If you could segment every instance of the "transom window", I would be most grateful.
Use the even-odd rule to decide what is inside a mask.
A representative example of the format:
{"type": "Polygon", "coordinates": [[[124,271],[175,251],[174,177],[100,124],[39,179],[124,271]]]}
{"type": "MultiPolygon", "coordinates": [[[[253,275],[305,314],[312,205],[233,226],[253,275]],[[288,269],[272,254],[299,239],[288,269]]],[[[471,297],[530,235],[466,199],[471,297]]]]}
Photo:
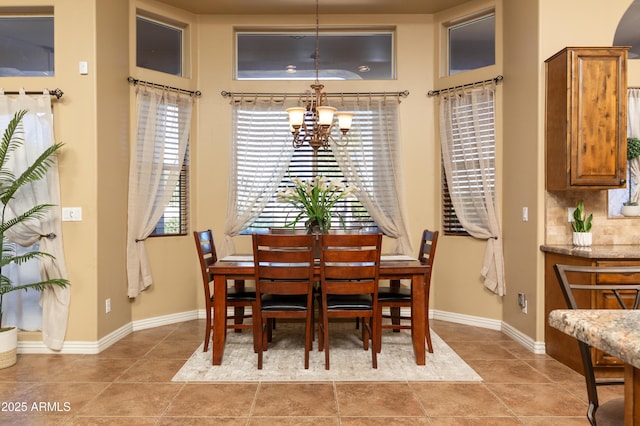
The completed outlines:
{"type": "Polygon", "coordinates": [[[0,18],[0,76],[54,76],[54,16],[8,16],[0,18]]]}
{"type": "MultiPolygon", "coordinates": [[[[315,79],[315,31],[301,32],[261,32],[239,31],[236,35],[237,56],[236,75],[237,80],[291,80],[296,79],[311,80],[315,79]]],[[[324,80],[368,80],[372,79],[387,80],[395,78],[393,54],[393,33],[389,31],[379,31],[333,32],[321,31],[319,37],[319,79],[324,80]]]]}
{"type": "Polygon", "coordinates": [[[495,13],[492,13],[460,23],[453,24],[447,28],[448,75],[453,75],[462,72],[476,69],[495,64],[495,13]]]}
{"type": "Polygon", "coordinates": [[[137,16],[136,21],[136,41],[137,45],[136,54],[136,64],[138,67],[150,69],[178,76],[183,76],[183,29],[175,25],[146,17],[137,16]]]}

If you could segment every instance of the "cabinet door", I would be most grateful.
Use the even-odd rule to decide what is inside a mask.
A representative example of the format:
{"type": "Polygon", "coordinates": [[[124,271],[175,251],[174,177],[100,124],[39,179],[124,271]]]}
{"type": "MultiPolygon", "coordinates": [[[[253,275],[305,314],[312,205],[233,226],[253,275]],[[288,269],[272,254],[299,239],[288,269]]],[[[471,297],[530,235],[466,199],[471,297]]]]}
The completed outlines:
{"type": "Polygon", "coordinates": [[[585,49],[570,50],[570,109],[571,172],[571,186],[624,186],[626,179],[626,49],[585,49]]]}

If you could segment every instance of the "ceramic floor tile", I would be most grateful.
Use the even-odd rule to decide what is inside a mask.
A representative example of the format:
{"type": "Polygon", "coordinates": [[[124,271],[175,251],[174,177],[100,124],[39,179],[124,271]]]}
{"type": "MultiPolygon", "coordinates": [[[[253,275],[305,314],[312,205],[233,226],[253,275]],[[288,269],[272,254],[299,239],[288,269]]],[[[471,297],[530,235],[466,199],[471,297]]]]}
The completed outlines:
{"type": "Polygon", "coordinates": [[[485,383],[547,383],[551,381],[545,376],[537,371],[524,361],[520,360],[467,360],[467,362],[483,379],[485,383]]]}
{"type": "Polygon", "coordinates": [[[547,426],[551,425],[556,426],[590,426],[590,424],[585,415],[581,417],[522,417],[521,420],[523,425],[528,426],[547,426]]]}
{"type": "Polygon", "coordinates": [[[78,360],[71,364],[65,365],[64,368],[57,369],[51,376],[51,381],[60,382],[111,382],[118,377],[133,365],[137,360],[128,358],[102,359],[95,357],[88,357],[78,360]]]}
{"type": "Polygon", "coordinates": [[[454,341],[449,343],[450,347],[459,355],[466,360],[476,359],[481,360],[489,360],[512,359],[516,358],[512,353],[493,342],[476,342],[471,346],[469,342],[459,341],[454,341]]]}
{"type": "Polygon", "coordinates": [[[258,417],[252,416],[249,423],[250,426],[330,426],[345,425],[344,421],[340,421],[337,416],[333,417],[258,417]]]}
{"type": "Polygon", "coordinates": [[[160,418],[152,417],[82,417],[78,416],[69,420],[64,426],[144,426],[155,426],[160,418]]]}
{"type": "Polygon", "coordinates": [[[557,416],[578,417],[586,414],[587,404],[564,390],[561,385],[551,384],[487,384],[487,387],[518,416],[557,416]]]}
{"type": "Polygon", "coordinates": [[[116,379],[117,382],[170,382],[172,378],[182,366],[185,360],[161,359],[148,359],[144,358],[137,361],[116,379]]]}
{"type": "Polygon", "coordinates": [[[94,416],[98,417],[107,416],[160,416],[166,409],[174,397],[184,385],[180,384],[145,384],[135,383],[129,384],[115,383],[110,385],[97,397],[91,401],[78,413],[83,416],[94,416]]]}
{"type": "Polygon", "coordinates": [[[156,426],[245,426],[249,424],[249,417],[167,417],[165,416],[160,419],[156,426]]]}
{"type": "Polygon", "coordinates": [[[258,385],[254,383],[242,384],[228,384],[214,383],[212,384],[187,384],[183,386],[178,394],[171,403],[165,414],[167,416],[219,416],[228,417],[249,416],[251,413],[252,404],[254,400],[258,385]]]}
{"type": "Polygon", "coordinates": [[[538,359],[534,360],[526,360],[524,361],[536,370],[544,375],[554,382],[578,382],[586,388],[584,376],[578,373],[561,363],[553,359],[538,359]]]}
{"type": "Polygon", "coordinates": [[[145,354],[145,358],[164,359],[179,359],[185,361],[189,358],[198,347],[200,343],[200,340],[188,341],[179,341],[165,340],[152,348],[149,352],[145,354]]]}
{"type": "Polygon", "coordinates": [[[396,426],[411,426],[430,425],[432,424],[427,417],[347,417],[341,416],[340,421],[340,426],[387,426],[391,425],[396,426]]]}
{"type": "Polygon", "coordinates": [[[361,416],[409,416],[418,417],[426,415],[423,408],[407,383],[387,383],[383,384],[375,383],[336,383],[336,392],[338,403],[339,415],[352,417],[361,416]]]}
{"type": "Polygon", "coordinates": [[[411,387],[422,403],[429,416],[486,416],[493,417],[512,416],[513,414],[484,384],[474,383],[410,383],[411,387]]]}
{"type": "MultiPolygon", "coordinates": [[[[523,425],[516,417],[439,417],[431,419],[432,425],[437,426],[506,426],[523,425]]],[[[549,424],[546,426],[557,426],[557,424],[549,424]]]]}
{"type": "Polygon", "coordinates": [[[307,416],[337,416],[337,408],[334,393],[334,388],[332,383],[262,383],[259,387],[253,412],[253,416],[296,416],[300,417],[307,416]]]}

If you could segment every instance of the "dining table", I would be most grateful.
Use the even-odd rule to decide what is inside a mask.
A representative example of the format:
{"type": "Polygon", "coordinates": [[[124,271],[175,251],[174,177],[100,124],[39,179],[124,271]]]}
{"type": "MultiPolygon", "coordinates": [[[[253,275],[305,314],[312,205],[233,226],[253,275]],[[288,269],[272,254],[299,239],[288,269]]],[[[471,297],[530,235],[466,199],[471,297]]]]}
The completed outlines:
{"type": "Polygon", "coordinates": [[[548,320],[551,326],[593,347],[601,350],[624,361],[624,426],[635,426],[640,425],[640,310],[612,309],[558,309],[550,312],[548,320]]]}
{"type": "MultiPolygon", "coordinates": [[[[426,315],[428,315],[427,296],[425,291],[426,277],[430,266],[408,256],[398,255],[382,255],[379,270],[379,280],[410,280],[412,300],[411,315],[411,333],[416,365],[425,365],[426,361],[425,337],[426,315]]],[[[212,365],[222,365],[227,330],[226,324],[227,318],[226,293],[228,280],[254,280],[254,265],[252,255],[246,255],[238,254],[224,257],[208,267],[208,272],[212,275],[214,283],[214,305],[212,351],[212,365]]],[[[320,266],[317,260],[314,269],[314,278],[320,281],[320,266]]]]}

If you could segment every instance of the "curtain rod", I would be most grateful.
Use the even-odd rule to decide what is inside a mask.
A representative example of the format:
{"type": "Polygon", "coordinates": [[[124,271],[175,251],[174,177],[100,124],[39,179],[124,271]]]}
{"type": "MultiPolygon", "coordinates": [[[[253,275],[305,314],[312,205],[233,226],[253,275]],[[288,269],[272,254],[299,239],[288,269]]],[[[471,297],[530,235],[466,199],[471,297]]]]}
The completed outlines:
{"type": "Polygon", "coordinates": [[[466,84],[438,90],[431,90],[426,94],[430,97],[437,96],[441,93],[451,90],[463,88],[470,87],[485,83],[493,82],[497,83],[503,80],[504,77],[501,74],[491,79],[466,84]]]}
{"type": "Polygon", "coordinates": [[[151,86],[153,87],[166,89],[182,93],[188,94],[192,96],[198,97],[202,95],[201,91],[198,90],[194,91],[183,89],[165,85],[155,83],[141,80],[133,78],[130,75],[127,79],[129,83],[131,83],[135,85],[140,84],[151,86]]]}
{"type": "MultiPolygon", "coordinates": [[[[290,97],[300,97],[309,96],[311,92],[299,93],[268,93],[246,92],[237,92],[221,91],[221,95],[224,97],[243,96],[252,97],[271,97],[275,96],[290,97]]],[[[390,96],[407,97],[409,93],[408,89],[400,92],[342,92],[326,93],[327,97],[340,97],[345,96],[349,97],[362,96],[390,96]]]]}
{"type": "MultiPolygon", "coordinates": [[[[52,90],[44,89],[48,91],[51,96],[55,96],[58,100],[59,99],[63,96],[63,90],[57,88],[52,90]]],[[[44,91],[25,91],[24,94],[31,95],[45,94],[44,93],[44,91]]],[[[20,94],[20,91],[3,91],[0,93],[7,95],[16,95],[20,94]]]]}

